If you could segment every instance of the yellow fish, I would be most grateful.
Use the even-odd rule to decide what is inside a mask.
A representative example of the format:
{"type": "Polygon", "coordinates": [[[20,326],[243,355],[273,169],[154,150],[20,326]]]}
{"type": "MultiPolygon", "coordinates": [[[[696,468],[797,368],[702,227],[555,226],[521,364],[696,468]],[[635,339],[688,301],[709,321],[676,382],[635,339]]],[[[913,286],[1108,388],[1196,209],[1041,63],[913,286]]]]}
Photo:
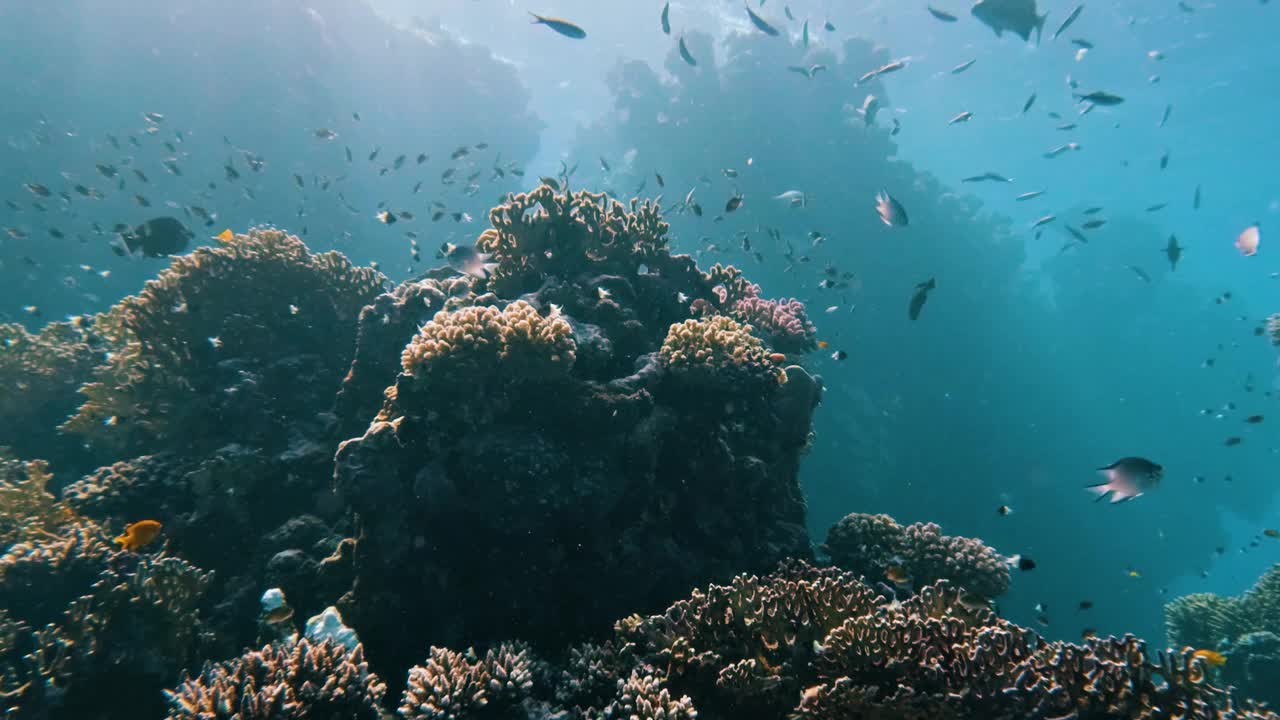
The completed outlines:
{"type": "Polygon", "coordinates": [[[122,535],[118,536],[114,540],[123,550],[132,551],[139,549],[149,544],[157,538],[162,528],[162,524],[154,520],[143,520],[128,525],[122,535]]]}
{"type": "Polygon", "coordinates": [[[1213,650],[1203,649],[1198,649],[1193,654],[1193,658],[1198,658],[1203,660],[1209,665],[1213,667],[1220,667],[1226,663],[1227,657],[1221,653],[1213,650]]]}
{"type": "Polygon", "coordinates": [[[234,234],[231,229],[227,228],[217,235],[213,237],[222,242],[231,242],[234,238],[234,234]]]}
{"type": "Polygon", "coordinates": [[[1131,569],[1127,571],[1128,576],[1132,578],[1141,578],[1142,576],[1140,572],[1134,569],[1131,569]]]}
{"type": "Polygon", "coordinates": [[[1280,538],[1280,531],[1273,528],[1267,528],[1263,530],[1263,535],[1264,535],[1270,538],[1280,538]]]}

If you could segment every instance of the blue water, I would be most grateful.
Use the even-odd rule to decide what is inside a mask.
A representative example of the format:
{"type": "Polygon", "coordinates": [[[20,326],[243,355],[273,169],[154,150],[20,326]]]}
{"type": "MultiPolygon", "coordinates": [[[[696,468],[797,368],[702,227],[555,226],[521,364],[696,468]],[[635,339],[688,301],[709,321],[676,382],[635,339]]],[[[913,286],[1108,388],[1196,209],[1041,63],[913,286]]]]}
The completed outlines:
{"type": "Polygon", "coordinates": [[[1163,641],[1162,603],[1188,592],[1239,593],[1280,557],[1280,541],[1248,542],[1280,521],[1276,487],[1276,351],[1253,330],[1278,307],[1269,229],[1280,221],[1277,55],[1272,51],[1280,7],[1253,1],[1194,2],[1191,14],[1164,0],[1089,2],[1077,23],[1055,42],[1050,34],[1075,4],[1052,0],[1042,42],[997,37],[956,0],[944,3],[961,21],[940,24],[917,2],[790,2],[796,22],[784,22],[779,0],[760,10],[786,31],[772,39],[751,28],[738,2],[672,2],[670,38],[657,27],[661,3],[455,1],[171,2],[0,4],[5,100],[0,106],[0,195],[22,209],[0,206],[0,226],[21,229],[28,239],[0,238],[0,319],[34,328],[67,315],[101,311],[139,288],[164,262],[120,260],[106,244],[112,224],[140,222],[168,201],[215,210],[216,222],[195,228],[201,241],[224,229],[271,223],[301,234],[314,250],[336,249],[401,281],[425,270],[440,243],[472,241],[500,196],[577,165],[573,185],[663,198],[668,208],[694,187],[707,216],[670,215],[677,250],[744,267],[770,296],[801,298],[830,348],[811,356],[828,389],[800,472],[814,541],[848,512],[887,512],[902,522],[935,521],[948,533],[982,538],[1002,552],[1035,557],[1038,569],[1017,575],[1000,608],[1012,620],[1034,626],[1036,603],[1049,605],[1048,637],[1075,639],[1084,625],[1163,641]],[[1126,455],[1148,456],[1166,468],[1162,484],[1144,497],[1118,506],[1090,502],[1094,469],[1126,455]],[[23,183],[69,186],[60,171],[105,191],[106,198],[37,212],[23,183]],[[474,195],[439,179],[455,146],[487,142],[474,195]],[[405,237],[373,219],[380,204],[416,212],[424,263],[412,264],[405,237]],[[93,166],[129,156],[151,179],[118,192],[93,166]],[[1080,116],[1067,82],[1123,95],[1127,102],[1080,116]],[[175,154],[150,141],[133,149],[146,111],[164,113],[164,136],[185,135],[175,154]],[[873,211],[875,192],[885,189],[912,213],[909,228],[885,228],[873,211]],[[528,10],[571,19],[589,32],[580,42],[529,23],[528,10]],[[1065,254],[1066,231],[1092,205],[1108,223],[1065,254]],[[933,276],[939,285],[916,323],[905,312],[913,286],[933,276]],[[1264,228],[1259,255],[1243,258],[1231,244],[1254,221],[1264,228]],[[471,222],[426,222],[430,200],[471,216],[471,222]],[[827,264],[854,274],[848,290],[819,288],[827,264]],[[857,76],[899,57],[908,67],[856,87],[857,76]],[[873,129],[854,112],[870,92],[884,103],[873,129]],[[747,198],[742,209],[718,224],[711,220],[735,189],[747,198]],[[1175,271],[1161,254],[1170,233],[1187,249],[1175,271]],[[793,189],[808,193],[808,207],[793,210],[771,196],[793,189]],[[774,227],[810,262],[791,262],[767,230],[774,227]],[[489,179],[496,154],[525,175],[489,179]],[[1014,179],[1010,184],[960,182],[989,170],[1014,179]],[[785,70],[787,65],[830,65],[811,80],[785,70]],[[675,51],[682,32],[699,65],[689,68],[675,51]],[[264,173],[247,170],[241,149],[265,158],[264,173]],[[1052,160],[1042,154],[1067,141],[1082,147],[1052,160]],[[229,156],[245,178],[236,184],[222,179],[229,156]],[[180,156],[183,176],[166,173],[160,159],[180,156]],[[762,261],[743,251],[736,231],[746,231],[762,261]],[[1070,38],[1086,38],[1096,46],[1079,58],[1070,38]],[[1038,235],[1029,226],[1047,213],[1059,216],[1038,235]],[[1086,598],[1096,604],[1087,619],[1072,610],[1086,598]],[[798,46],[804,19],[809,19],[810,49],[798,46]],[[405,169],[377,174],[404,152],[405,169]],[[974,113],[967,124],[946,124],[961,110],[974,113]],[[337,131],[333,141],[316,140],[317,127],[337,131]],[[1014,196],[1037,189],[1045,195],[1019,203],[1014,196]],[[828,239],[811,248],[811,229],[828,239]]]}

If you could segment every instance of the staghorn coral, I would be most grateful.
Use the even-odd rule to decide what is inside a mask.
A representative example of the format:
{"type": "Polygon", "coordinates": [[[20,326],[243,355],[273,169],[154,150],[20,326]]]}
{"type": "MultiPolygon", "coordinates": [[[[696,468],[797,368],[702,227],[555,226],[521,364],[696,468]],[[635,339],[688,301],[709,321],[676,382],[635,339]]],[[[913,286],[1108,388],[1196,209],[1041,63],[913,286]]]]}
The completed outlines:
{"type": "Polygon", "coordinates": [[[491,228],[483,232],[476,241],[477,249],[490,254],[497,266],[489,279],[489,286],[500,294],[510,296],[534,290],[549,276],[573,278],[580,275],[616,274],[633,275],[641,264],[660,259],[666,252],[668,224],[662,218],[657,203],[631,201],[630,209],[603,193],[584,191],[560,193],[549,185],[543,184],[528,193],[508,194],[504,202],[490,211],[491,228]]]}
{"type": "Polygon", "coordinates": [[[108,344],[95,330],[93,318],[77,318],[69,322],[53,322],[34,334],[17,324],[0,324],[0,388],[0,436],[20,457],[47,457],[77,460],[82,453],[75,443],[57,433],[57,428],[80,404],[78,389],[107,355],[108,344]]]}
{"type": "Polygon", "coordinates": [[[409,669],[408,682],[399,707],[399,715],[407,720],[461,720],[483,716],[496,718],[513,717],[514,709],[526,698],[533,683],[529,648],[518,644],[503,643],[489,651],[481,659],[471,650],[461,653],[446,648],[432,647],[425,663],[409,669]]]}
{"type": "Polygon", "coordinates": [[[890,566],[899,566],[913,583],[921,585],[945,579],[986,598],[993,598],[1002,594],[1008,589],[1010,578],[1008,565],[1001,555],[978,539],[942,535],[939,527],[932,523],[916,523],[902,527],[889,516],[852,513],[828,529],[824,550],[837,566],[865,576],[872,581],[884,580],[890,566]]]}
{"type": "Polygon", "coordinates": [[[120,301],[97,326],[119,349],[95,371],[93,381],[84,386],[85,403],[62,428],[98,445],[133,452],[161,447],[200,453],[237,440],[278,445],[289,442],[288,419],[303,419],[327,409],[351,360],[357,312],[380,292],[384,279],[376,270],[354,267],[339,253],[311,254],[300,239],[275,229],[254,229],[218,246],[175,258],[170,267],[148,283],[140,294],[120,301]]]}
{"type": "Polygon", "coordinates": [[[328,640],[316,644],[302,638],[294,643],[269,645],[230,661],[206,664],[198,676],[185,678],[174,690],[165,690],[169,720],[214,720],[218,718],[241,720],[380,720],[380,704],[387,688],[369,668],[359,644],[352,650],[328,640]]]}
{"type": "Polygon", "coordinates": [[[706,716],[744,719],[945,718],[976,720],[1028,718],[1071,718],[1075,720],[1274,719],[1278,716],[1234,697],[1210,683],[1204,662],[1187,652],[1149,655],[1143,642],[1133,637],[1092,639],[1081,645],[1044,641],[1034,632],[998,618],[983,604],[971,602],[963,591],[945,581],[925,586],[907,601],[886,601],[851,573],[794,562],[763,578],[739,575],[730,586],[712,586],[676,603],[663,615],[620,621],[618,630],[657,671],[670,695],[686,694],[706,716]]]}
{"type": "Polygon", "coordinates": [[[418,333],[402,352],[402,365],[404,373],[422,383],[445,383],[464,376],[515,378],[525,380],[566,375],[573,365],[576,348],[569,325],[555,307],[545,317],[526,301],[518,300],[500,310],[496,306],[466,307],[452,312],[440,311],[418,333]]]}

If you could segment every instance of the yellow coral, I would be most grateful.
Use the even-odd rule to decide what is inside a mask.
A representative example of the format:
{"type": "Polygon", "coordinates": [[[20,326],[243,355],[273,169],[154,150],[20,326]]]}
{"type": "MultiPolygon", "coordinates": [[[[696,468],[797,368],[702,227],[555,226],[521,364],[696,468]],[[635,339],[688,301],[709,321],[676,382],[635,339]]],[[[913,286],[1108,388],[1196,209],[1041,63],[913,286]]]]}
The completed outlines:
{"type": "Polygon", "coordinates": [[[675,372],[721,373],[727,371],[742,370],[754,375],[768,376],[779,382],[785,377],[772,361],[762,341],[751,334],[752,328],[726,316],[714,316],[709,318],[691,319],[671,326],[660,350],[660,357],[669,369],[675,372]]]}
{"type": "Polygon", "coordinates": [[[407,375],[421,378],[467,370],[501,370],[523,376],[569,371],[575,359],[576,347],[569,324],[555,307],[545,317],[526,301],[518,300],[501,310],[494,306],[465,307],[451,312],[440,310],[402,351],[402,368],[407,375]]]}

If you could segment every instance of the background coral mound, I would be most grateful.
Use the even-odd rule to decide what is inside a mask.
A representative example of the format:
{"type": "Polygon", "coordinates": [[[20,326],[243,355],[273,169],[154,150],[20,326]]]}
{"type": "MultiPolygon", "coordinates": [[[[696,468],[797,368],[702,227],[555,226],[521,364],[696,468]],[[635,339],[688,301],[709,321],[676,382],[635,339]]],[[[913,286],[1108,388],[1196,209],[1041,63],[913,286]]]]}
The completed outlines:
{"type": "Polygon", "coordinates": [[[891,567],[899,568],[916,586],[946,579],[973,593],[990,599],[1002,594],[1008,589],[1010,578],[1009,569],[1004,557],[978,539],[942,535],[938,525],[931,523],[916,523],[903,527],[887,515],[852,513],[831,527],[828,532],[824,549],[837,566],[865,576],[870,582],[885,581],[891,567]]]}
{"type": "MultiPolygon", "coordinates": [[[[783,369],[749,328],[718,310],[714,283],[686,256],[672,256],[666,250],[665,225],[652,203],[623,204],[591,193],[560,193],[545,185],[526,195],[512,196],[490,215],[495,226],[478,241],[500,266],[492,278],[466,280],[453,302],[442,278],[419,280],[376,301],[362,316],[362,336],[389,347],[388,327],[400,328],[400,373],[388,389],[377,388],[382,411],[365,419],[363,434],[339,445],[334,486],[357,513],[354,582],[339,606],[359,630],[372,663],[390,678],[421,659],[415,648],[463,643],[481,646],[515,636],[554,652],[605,628],[626,612],[661,608],[691,586],[745,570],[765,571],[783,557],[810,555],[796,473],[821,385],[797,365],[786,371],[796,382],[782,383],[783,369]],[[708,304],[710,312],[694,317],[693,298],[708,304]],[[691,378],[716,379],[709,391],[691,378]],[[434,313],[416,328],[426,306],[434,313]],[[416,309],[403,298],[422,297],[416,309]]],[[[368,407],[372,382],[344,386],[344,407],[368,407]]]]}
{"type": "Polygon", "coordinates": [[[199,453],[235,441],[288,443],[290,432],[287,419],[301,420],[328,408],[352,357],[357,313],[382,290],[383,278],[376,270],[354,267],[340,253],[311,254],[300,239],[274,229],[254,229],[222,244],[179,257],[137,296],[125,298],[98,325],[118,348],[82,390],[87,400],[63,427],[94,443],[133,452],[175,448],[199,453]]]}
{"type": "Polygon", "coordinates": [[[491,255],[497,266],[492,276],[492,289],[509,296],[535,290],[544,278],[551,275],[573,278],[582,274],[634,274],[639,265],[666,253],[668,224],[662,219],[657,203],[632,201],[630,210],[605,194],[586,191],[559,193],[551,185],[543,184],[528,193],[509,194],[505,202],[490,211],[491,228],[482,233],[476,243],[477,248],[491,255]]]}
{"type": "Polygon", "coordinates": [[[84,454],[78,441],[61,436],[56,429],[80,404],[79,387],[106,357],[104,340],[94,331],[92,318],[79,317],[70,322],[55,322],[47,325],[37,333],[31,333],[19,324],[0,324],[0,388],[0,437],[20,457],[57,458],[59,463],[76,463],[84,454]]]}
{"type": "Polygon", "coordinates": [[[1245,694],[1280,706],[1280,563],[1267,570],[1254,586],[1239,597],[1224,597],[1208,593],[1199,593],[1181,597],[1166,604],[1165,615],[1169,646],[1177,648],[1212,649],[1227,655],[1227,663],[1220,668],[1223,679],[1239,687],[1245,694]]]}
{"type": "Polygon", "coordinates": [[[315,643],[302,639],[292,643],[269,645],[228,662],[206,664],[199,676],[185,679],[176,689],[164,692],[170,707],[167,719],[175,720],[379,720],[382,716],[379,706],[387,688],[368,667],[359,644],[352,650],[330,640],[315,643]]]}

